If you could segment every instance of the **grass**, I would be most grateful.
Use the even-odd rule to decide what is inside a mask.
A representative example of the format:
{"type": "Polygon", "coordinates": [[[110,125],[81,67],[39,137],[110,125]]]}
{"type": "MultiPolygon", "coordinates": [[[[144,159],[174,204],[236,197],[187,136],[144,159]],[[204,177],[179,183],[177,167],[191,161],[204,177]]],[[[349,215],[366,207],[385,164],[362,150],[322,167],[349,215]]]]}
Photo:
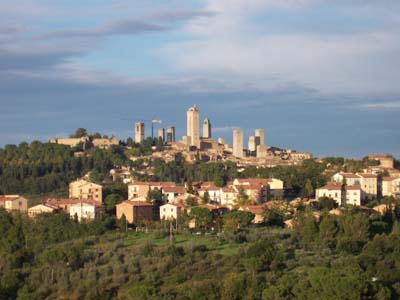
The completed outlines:
{"type": "MultiPolygon", "coordinates": [[[[236,254],[240,245],[236,243],[225,242],[221,244],[216,236],[194,235],[187,233],[180,233],[174,235],[175,245],[184,247],[188,246],[201,245],[205,245],[211,251],[224,255],[232,255],[236,254]]],[[[158,237],[156,233],[152,232],[144,233],[146,232],[129,232],[127,236],[124,241],[124,246],[128,246],[145,244],[147,242],[151,242],[157,246],[165,246],[169,245],[169,236],[163,237],[158,237]]]]}

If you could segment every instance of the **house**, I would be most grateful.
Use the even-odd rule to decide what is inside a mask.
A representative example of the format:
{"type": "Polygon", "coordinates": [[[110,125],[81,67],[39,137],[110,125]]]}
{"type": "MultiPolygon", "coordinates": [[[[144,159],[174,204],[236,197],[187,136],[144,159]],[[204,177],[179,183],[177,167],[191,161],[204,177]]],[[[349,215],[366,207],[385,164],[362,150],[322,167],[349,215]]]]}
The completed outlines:
{"type": "Polygon", "coordinates": [[[119,145],[119,140],[115,137],[114,136],[111,138],[94,138],[92,142],[94,147],[97,147],[102,149],[106,149],[112,146],[113,145],[119,145]]]}
{"type": "Polygon", "coordinates": [[[162,190],[163,196],[166,201],[172,203],[178,196],[183,195],[186,193],[186,188],[183,186],[166,186],[162,188],[162,190]]]}
{"type": "Polygon", "coordinates": [[[5,210],[10,211],[15,211],[26,212],[28,208],[28,200],[25,198],[19,195],[2,195],[4,196],[0,196],[0,207],[3,207],[5,210]]]}
{"type": "Polygon", "coordinates": [[[347,205],[348,204],[358,206],[362,205],[361,204],[361,192],[362,194],[361,188],[359,185],[355,185],[353,186],[345,186],[345,202],[343,202],[347,205]]]}
{"type": "Polygon", "coordinates": [[[364,201],[373,200],[377,198],[378,182],[378,178],[376,174],[364,173],[337,173],[332,176],[332,180],[337,183],[344,183],[349,186],[353,186],[358,185],[360,186],[362,191],[361,198],[364,201]]]}
{"type": "Polygon", "coordinates": [[[34,217],[40,214],[47,213],[53,213],[58,210],[58,208],[54,206],[49,205],[44,203],[45,204],[40,204],[29,208],[28,211],[29,218],[30,217],[34,217]]]}
{"type": "Polygon", "coordinates": [[[177,185],[173,182],[148,182],[134,181],[128,185],[128,199],[133,199],[139,197],[147,197],[148,192],[151,190],[163,190],[163,188],[171,187],[175,187],[177,185]]]}
{"type": "Polygon", "coordinates": [[[52,207],[54,207],[59,210],[63,211],[68,214],[70,213],[70,206],[74,204],[82,202],[80,201],[82,200],[75,198],[49,198],[45,201],[44,205],[52,207]]]}
{"type": "Polygon", "coordinates": [[[237,198],[238,194],[239,194],[237,190],[232,187],[225,187],[221,189],[221,200],[220,204],[225,206],[232,207],[234,204],[237,198]]]}
{"type": "Polygon", "coordinates": [[[361,173],[357,173],[361,178],[361,184],[362,195],[362,199],[366,201],[370,200],[374,200],[377,198],[378,188],[378,176],[374,174],[361,173]]]}
{"type": "Polygon", "coordinates": [[[121,219],[122,215],[124,215],[128,223],[133,224],[137,224],[142,221],[149,220],[154,220],[154,208],[153,204],[146,202],[144,198],[136,198],[140,200],[133,199],[124,201],[121,203],[116,205],[116,215],[117,219],[121,219]]]}
{"type": "Polygon", "coordinates": [[[339,205],[343,205],[342,194],[343,193],[342,188],[342,184],[339,184],[331,182],[324,186],[318,189],[316,189],[315,196],[316,194],[316,199],[318,199],[322,197],[328,197],[334,199],[337,203],[339,205]]]}
{"type": "Polygon", "coordinates": [[[197,190],[198,193],[200,197],[204,198],[204,196],[206,193],[206,191],[209,195],[210,199],[210,201],[218,203],[221,203],[222,195],[222,188],[220,187],[214,186],[216,185],[212,182],[203,182],[197,190]]]}
{"type": "Polygon", "coordinates": [[[160,206],[160,219],[163,220],[169,220],[176,219],[180,216],[182,212],[187,212],[187,207],[181,204],[177,204],[167,203],[167,204],[160,206]]]}
{"type": "Polygon", "coordinates": [[[101,206],[98,202],[94,201],[82,200],[78,203],[75,203],[70,205],[69,210],[70,217],[74,219],[76,215],[79,222],[83,219],[88,220],[93,220],[98,214],[101,206]]]}
{"type": "Polygon", "coordinates": [[[102,203],[102,186],[83,179],[79,179],[79,180],[74,181],[69,184],[69,198],[76,198],[86,200],[92,200],[97,202],[102,203]]]}
{"type": "Polygon", "coordinates": [[[395,196],[400,195],[400,178],[392,177],[383,177],[382,180],[382,196],[395,196]]]}

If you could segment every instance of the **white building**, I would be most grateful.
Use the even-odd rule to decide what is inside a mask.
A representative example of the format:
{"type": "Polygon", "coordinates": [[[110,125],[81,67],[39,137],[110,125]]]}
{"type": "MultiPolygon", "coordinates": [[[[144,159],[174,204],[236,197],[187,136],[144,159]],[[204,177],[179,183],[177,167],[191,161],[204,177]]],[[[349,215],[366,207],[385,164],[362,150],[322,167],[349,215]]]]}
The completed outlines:
{"type": "Polygon", "coordinates": [[[360,206],[361,204],[361,197],[362,193],[361,189],[359,185],[354,185],[356,186],[346,186],[345,189],[345,204],[348,205],[348,204],[356,206],[360,206]]]}
{"type": "Polygon", "coordinates": [[[400,178],[392,177],[385,177],[383,178],[382,179],[382,196],[395,196],[400,195],[400,178]]]}
{"type": "Polygon", "coordinates": [[[322,197],[328,197],[334,199],[337,203],[339,205],[343,205],[342,189],[342,185],[340,184],[328,183],[328,184],[318,189],[316,189],[316,198],[317,200],[322,197]]]}
{"type": "Polygon", "coordinates": [[[170,220],[177,219],[180,215],[182,212],[187,211],[186,207],[180,204],[175,204],[167,203],[167,204],[160,206],[160,219],[163,220],[170,220]]]}
{"type": "Polygon", "coordinates": [[[79,223],[82,219],[89,220],[95,219],[99,209],[99,207],[97,204],[89,202],[79,202],[81,203],[77,203],[70,205],[69,211],[70,209],[70,217],[75,219],[75,215],[77,216],[79,223]]]}

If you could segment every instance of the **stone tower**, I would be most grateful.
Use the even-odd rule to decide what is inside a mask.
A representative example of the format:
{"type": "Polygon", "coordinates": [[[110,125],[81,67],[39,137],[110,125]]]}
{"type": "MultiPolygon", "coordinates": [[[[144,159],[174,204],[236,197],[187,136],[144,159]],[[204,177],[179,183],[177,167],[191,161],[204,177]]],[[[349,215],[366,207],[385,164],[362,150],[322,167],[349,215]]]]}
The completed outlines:
{"type": "Polygon", "coordinates": [[[203,138],[209,138],[213,137],[211,135],[211,123],[209,119],[207,118],[205,118],[203,124],[203,138]]]}
{"type": "Polygon", "coordinates": [[[233,130],[233,154],[235,157],[242,158],[243,156],[243,131],[241,130],[233,130]]]}
{"type": "Polygon", "coordinates": [[[255,130],[256,142],[256,146],[260,145],[263,146],[265,145],[265,133],[264,129],[260,128],[259,128],[255,130]]]}
{"type": "Polygon", "coordinates": [[[194,106],[189,108],[187,112],[187,140],[189,145],[191,146],[195,146],[200,149],[200,143],[199,122],[199,110],[198,108],[195,104],[194,106]]]}
{"type": "Polygon", "coordinates": [[[144,140],[145,132],[145,128],[144,123],[140,122],[136,122],[135,125],[135,143],[140,143],[144,140]]]}
{"type": "Polygon", "coordinates": [[[169,126],[167,129],[167,142],[175,142],[175,127],[173,126],[169,126]]]}

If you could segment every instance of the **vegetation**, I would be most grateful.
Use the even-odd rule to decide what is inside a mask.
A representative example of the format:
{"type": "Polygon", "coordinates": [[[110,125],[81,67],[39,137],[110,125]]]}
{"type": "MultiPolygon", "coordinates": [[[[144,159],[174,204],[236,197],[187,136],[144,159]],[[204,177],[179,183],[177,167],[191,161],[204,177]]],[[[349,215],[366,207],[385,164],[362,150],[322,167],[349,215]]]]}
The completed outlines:
{"type": "MultiPolygon", "coordinates": [[[[380,216],[369,217],[355,210],[349,210],[342,216],[322,215],[319,221],[307,210],[297,216],[297,226],[291,231],[273,224],[256,227],[251,224],[251,213],[235,211],[224,216],[224,229],[222,233],[211,232],[206,235],[194,235],[181,226],[180,232],[174,230],[172,239],[168,232],[169,226],[162,227],[162,223],[155,223],[149,227],[149,232],[126,232],[126,221],[124,217],[118,224],[119,232],[115,232],[115,223],[109,217],[102,217],[92,222],[79,224],[62,214],[40,216],[33,220],[21,215],[0,211],[0,298],[6,299],[191,299],[396,299],[400,297],[399,281],[400,245],[399,215],[395,212],[380,216]],[[376,222],[386,224],[380,233],[376,233],[376,222]],[[240,226],[228,231],[231,220],[240,226]]],[[[207,224],[212,217],[198,207],[191,215],[200,219],[202,225],[207,224]]]]}

